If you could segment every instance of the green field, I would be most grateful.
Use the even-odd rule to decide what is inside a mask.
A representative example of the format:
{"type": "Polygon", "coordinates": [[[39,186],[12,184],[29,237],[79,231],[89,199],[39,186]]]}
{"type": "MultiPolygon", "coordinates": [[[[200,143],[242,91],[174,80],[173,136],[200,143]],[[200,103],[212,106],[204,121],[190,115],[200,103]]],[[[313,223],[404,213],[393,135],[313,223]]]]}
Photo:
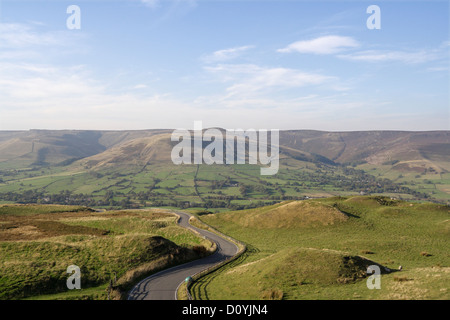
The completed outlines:
{"type": "Polygon", "coordinates": [[[447,173],[411,177],[406,173],[402,179],[390,174],[389,168],[361,166],[360,170],[347,167],[300,161],[292,159],[283,159],[278,174],[271,176],[261,176],[259,165],[190,165],[176,166],[170,163],[157,163],[146,167],[132,166],[102,169],[94,171],[75,165],[66,167],[56,166],[30,168],[21,170],[11,169],[0,172],[0,199],[4,201],[26,203],[85,205],[91,207],[114,209],[171,206],[185,209],[190,207],[217,208],[226,208],[230,210],[248,209],[276,203],[285,200],[299,200],[309,198],[365,194],[382,194],[402,199],[425,199],[445,203],[450,201],[449,191],[450,177],[447,173]]]}
{"type": "MultiPolygon", "coordinates": [[[[235,261],[193,283],[191,291],[195,299],[249,299],[253,300],[280,299],[288,300],[317,299],[449,299],[450,273],[449,237],[450,233],[450,207],[440,204],[399,201],[386,197],[337,197],[299,201],[287,201],[266,207],[236,211],[223,211],[213,214],[201,208],[189,209],[203,221],[224,233],[245,243],[248,250],[235,261]],[[368,265],[378,265],[381,269],[381,289],[368,289],[366,284],[368,265]]],[[[175,216],[161,209],[136,210],[121,210],[98,212],[79,206],[45,205],[8,205],[0,205],[0,246],[1,252],[0,299],[108,299],[119,299],[139,279],[165,267],[198,257],[200,246],[212,248],[211,243],[175,225],[175,216]],[[67,267],[73,264],[81,268],[82,290],[68,290],[66,286],[67,267]],[[109,290],[110,280],[114,287],[109,290]]]]}
{"type": "Polygon", "coordinates": [[[115,281],[109,298],[118,298],[139,279],[165,267],[200,257],[203,251],[196,249],[202,247],[211,248],[211,243],[176,225],[176,216],[164,210],[135,210],[95,212],[87,208],[72,206],[38,205],[0,205],[0,212],[0,292],[0,299],[108,299],[107,287],[110,281],[115,281]],[[65,284],[69,275],[66,271],[69,265],[79,266],[81,273],[81,290],[69,290],[65,284]]]}
{"type": "Polygon", "coordinates": [[[335,197],[297,202],[289,202],[262,208],[233,212],[225,212],[200,216],[200,219],[224,233],[247,244],[248,251],[237,260],[194,283],[191,291],[196,299],[376,299],[450,299],[450,257],[448,249],[450,245],[450,207],[443,205],[428,203],[411,203],[383,197],[335,197]],[[368,289],[366,284],[367,268],[371,264],[382,265],[381,289],[368,289]],[[392,271],[386,273],[384,267],[392,271]],[[403,271],[397,271],[400,265],[403,271]]]}

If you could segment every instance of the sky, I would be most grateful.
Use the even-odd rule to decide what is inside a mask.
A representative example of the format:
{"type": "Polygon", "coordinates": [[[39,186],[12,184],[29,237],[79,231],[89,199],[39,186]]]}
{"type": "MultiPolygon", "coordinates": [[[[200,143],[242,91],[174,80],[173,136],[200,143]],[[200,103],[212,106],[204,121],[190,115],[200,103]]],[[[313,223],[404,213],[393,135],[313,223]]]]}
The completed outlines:
{"type": "Polygon", "coordinates": [[[334,131],[376,130],[450,130],[450,76],[449,1],[409,1],[207,0],[50,0],[44,1],[0,0],[0,130],[59,129],[108,130],[124,130],[193,128],[195,121],[202,121],[203,127],[219,127],[231,129],[304,129],[334,131]],[[367,10],[372,4],[379,7],[379,15],[367,10]],[[79,7],[79,13],[68,9],[72,5],[79,7]],[[379,28],[368,28],[378,22],[379,28]]]}

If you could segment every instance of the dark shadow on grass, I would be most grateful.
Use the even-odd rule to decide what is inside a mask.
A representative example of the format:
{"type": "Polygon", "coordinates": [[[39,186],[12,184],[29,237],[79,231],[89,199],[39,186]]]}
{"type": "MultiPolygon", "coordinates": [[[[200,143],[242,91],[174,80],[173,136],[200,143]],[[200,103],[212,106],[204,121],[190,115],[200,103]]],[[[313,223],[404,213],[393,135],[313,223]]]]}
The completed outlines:
{"type": "Polygon", "coordinates": [[[359,219],[360,217],[349,212],[342,208],[342,206],[337,203],[335,203],[334,202],[333,207],[337,209],[345,215],[350,218],[357,218],[359,219]]]}

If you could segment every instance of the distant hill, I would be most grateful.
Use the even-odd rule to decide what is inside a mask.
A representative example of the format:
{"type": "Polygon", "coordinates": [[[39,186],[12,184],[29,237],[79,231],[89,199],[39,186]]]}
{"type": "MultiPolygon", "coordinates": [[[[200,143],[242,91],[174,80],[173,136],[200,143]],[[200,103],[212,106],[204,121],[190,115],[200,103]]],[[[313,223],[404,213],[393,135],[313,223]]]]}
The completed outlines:
{"type": "Polygon", "coordinates": [[[29,131],[0,131],[0,162],[8,168],[8,163],[14,167],[19,163],[21,165],[52,165],[59,164],[66,165],[73,161],[99,154],[109,149],[126,142],[147,137],[148,138],[156,134],[162,134],[165,130],[127,131],[89,131],[67,130],[31,130],[29,131]]]}
{"type": "MultiPolygon", "coordinates": [[[[369,163],[374,165],[391,164],[400,171],[415,171],[420,172],[425,168],[431,168],[438,172],[450,172],[450,131],[407,132],[403,131],[373,131],[333,132],[302,130],[280,131],[280,152],[282,157],[289,157],[304,161],[314,161],[326,163],[353,164],[369,163]]],[[[83,162],[91,167],[109,166],[134,163],[142,165],[151,162],[170,161],[170,150],[175,143],[170,141],[171,129],[156,129],[154,130],[119,131],[32,130],[28,131],[0,131],[0,164],[15,164],[20,163],[25,165],[67,164],[73,161],[83,159],[83,162]]]]}
{"type": "Polygon", "coordinates": [[[55,164],[73,159],[79,159],[93,155],[103,151],[107,148],[98,141],[102,137],[102,133],[93,131],[63,131],[32,130],[23,132],[4,132],[0,131],[0,162],[9,162],[13,164],[20,163],[26,165],[36,165],[55,164]]]}
{"type": "Polygon", "coordinates": [[[431,165],[436,171],[445,172],[450,170],[450,131],[409,132],[401,131],[369,131],[347,132],[329,132],[297,130],[293,131],[283,131],[280,135],[280,145],[293,149],[320,155],[338,163],[358,163],[367,162],[376,165],[390,162],[399,166],[404,162],[404,169],[419,167],[424,164],[431,165]]]}
{"type": "MultiPolygon", "coordinates": [[[[61,130],[0,131],[0,201],[52,203],[124,208],[167,205],[180,207],[221,208],[235,209],[256,207],[282,200],[300,200],[310,197],[324,197],[336,195],[377,194],[416,200],[428,200],[450,203],[450,131],[409,132],[394,131],[329,132],[306,130],[294,130],[280,131],[279,150],[281,156],[277,175],[261,176],[259,165],[249,165],[249,153],[244,154],[247,164],[215,165],[175,165],[171,158],[173,147],[179,143],[171,140],[172,129],[157,129],[152,130],[98,131],[61,130]]],[[[313,216],[291,217],[295,221],[306,221],[313,216]]],[[[330,223],[340,218],[329,213],[330,223]]],[[[211,143],[204,139],[203,148],[211,143]]],[[[240,155],[234,150],[236,159],[240,155]]]]}
{"type": "Polygon", "coordinates": [[[115,144],[111,147],[104,151],[95,155],[86,158],[80,161],[83,164],[90,168],[101,168],[122,165],[134,165],[145,166],[153,162],[170,161],[170,158],[172,146],[169,133],[160,133],[143,137],[135,137],[131,139],[127,139],[115,144]]]}

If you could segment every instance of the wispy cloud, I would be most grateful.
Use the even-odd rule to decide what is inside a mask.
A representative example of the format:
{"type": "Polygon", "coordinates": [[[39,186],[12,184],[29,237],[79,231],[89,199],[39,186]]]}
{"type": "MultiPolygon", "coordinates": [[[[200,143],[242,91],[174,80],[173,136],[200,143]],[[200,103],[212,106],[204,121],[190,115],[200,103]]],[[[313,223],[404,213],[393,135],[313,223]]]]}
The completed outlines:
{"type": "Polygon", "coordinates": [[[424,49],[420,50],[361,50],[363,45],[353,38],[348,36],[342,36],[330,35],[316,38],[310,40],[298,41],[291,44],[284,48],[276,50],[277,52],[284,53],[289,53],[294,52],[306,54],[333,55],[339,58],[353,61],[374,62],[398,62],[408,64],[415,64],[427,62],[438,59],[443,56],[442,51],[448,45],[444,42],[438,49],[432,50],[428,50],[424,49]],[[360,51],[354,51],[359,47],[360,51]]]}
{"type": "Polygon", "coordinates": [[[400,62],[409,64],[413,64],[422,63],[437,59],[438,55],[434,52],[426,51],[424,50],[412,52],[402,51],[390,51],[370,50],[362,51],[350,54],[338,55],[339,58],[358,61],[371,62],[400,62]]]}
{"type": "Polygon", "coordinates": [[[48,105],[56,98],[82,96],[86,96],[99,91],[100,87],[87,77],[87,72],[83,66],[59,67],[47,65],[4,63],[0,63],[0,94],[1,100],[10,102],[19,107],[29,105],[33,101],[41,105],[48,105]]]}
{"type": "MultiPolygon", "coordinates": [[[[63,30],[51,30],[49,26],[38,23],[0,23],[0,129],[55,128],[94,129],[139,129],[161,127],[173,128],[191,125],[194,120],[205,119],[205,125],[231,127],[261,127],[338,129],[347,128],[400,128],[428,122],[421,119],[416,122],[412,120],[406,126],[407,111],[400,125],[396,115],[390,116],[392,126],[386,124],[389,118],[375,123],[370,116],[380,114],[378,95],[368,95],[355,89],[367,89],[360,77],[369,75],[357,73],[357,79],[349,79],[364,62],[400,62],[416,64],[433,60],[433,63],[405,68],[415,70],[423,67],[430,71],[444,71],[448,63],[448,40],[438,49],[428,49],[424,47],[398,48],[394,51],[379,43],[369,47],[350,36],[328,35],[317,37],[318,29],[306,32],[310,37],[295,38],[302,40],[282,47],[292,41],[279,46],[279,53],[315,54],[314,60],[323,59],[326,63],[320,65],[321,71],[302,67],[292,59],[280,60],[281,54],[274,54],[273,43],[268,43],[270,50],[252,61],[245,59],[257,51],[253,45],[227,47],[230,40],[213,42],[222,50],[200,49],[210,54],[198,58],[205,62],[201,71],[195,69],[198,64],[194,63],[188,73],[192,82],[182,92],[173,80],[184,75],[173,71],[174,77],[162,80],[158,87],[146,77],[121,75],[111,69],[106,72],[95,65],[97,60],[70,59],[86,42],[73,43],[80,37],[93,36],[86,32],[81,33],[63,30]],[[353,61],[342,68],[334,68],[326,72],[327,64],[332,59],[336,62],[353,61]],[[118,80],[111,79],[110,74],[114,74],[118,80]],[[367,50],[375,48],[387,50],[367,50]]],[[[155,9],[156,22],[170,22],[192,10],[189,4],[196,1],[180,0],[134,0],[143,9],[155,9]]],[[[382,78],[376,78],[382,90],[390,76],[384,73],[382,78]]],[[[142,74],[155,67],[142,63],[142,74]]],[[[176,58],[171,68],[175,71],[181,65],[176,58]]],[[[161,61],[165,68],[168,61],[161,54],[161,61]]],[[[391,101],[389,96],[381,95],[383,100],[391,101]]],[[[256,39],[254,43],[262,44],[264,40],[256,39]]],[[[204,46],[210,48],[210,42],[204,46]]],[[[386,109],[387,118],[390,111],[386,109]]]]}
{"type": "Polygon", "coordinates": [[[328,35],[330,36],[324,36],[309,40],[299,41],[293,43],[284,48],[276,50],[277,52],[284,53],[289,53],[293,52],[315,54],[334,54],[342,51],[349,48],[354,48],[359,46],[359,43],[354,39],[352,37],[344,36],[328,35]]]}
{"type": "Polygon", "coordinates": [[[212,67],[204,67],[209,72],[218,75],[223,82],[233,82],[226,90],[231,95],[248,95],[254,93],[267,93],[271,90],[287,89],[312,85],[319,85],[331,80],[336,80],[335,77],[328,76],[315,73],[311,73],[289,68],[275,67],[263,67],[252,64],[222,64],[212,67]]]}
{"type": "Polygon", "coordinates": [[[33,46],[48,46],[63,45],[68,43],[67,32],[62,31],[56,32],[37,32],[31,25],[16,23],[0,23],[0,48],[5,49],[18,49],[33,46]]]}
{"type": "Polygon", "coordinates": [[[75,55],[85,52],[86,46],[82,44],[83,40],[87,37],[84,33],[72,32],[68,30],[50,30],[43,24],[34,21],[27,24],[21,23],[0,23],[0,61],[22,61],[20,62],[40,61],[44,59],[49,60],[56,55],[59,57],[66,54],[75,55]]]}
{"type": "Polygon", "coordinates": [[[95,128],[102,129],[151,128],[164,126],[169,127],[181,124],[170,124],[170,119],[175,119],[176,115],[188,110],[188,106],[182,102],[167,95],[156,94],[147,95],[143,92],[111,92],[107,83],[96,81],[87,66],[77,66],[65,67],[50,65],[0,63],[0,130],[13,129],[45,128],[68,129],[84,129],[95,128]]]}
{"type": "Polygon", "coordinates": [[[248,46],[243,46],[224,49],[216,51],[211,54],[207,55],[202,58],[202,60],[208,63],[217,62],[221,62],[231,60],[236,58],[240,56],[247,51],[255,47],[251,45],[246,45],[248,46]]]}

